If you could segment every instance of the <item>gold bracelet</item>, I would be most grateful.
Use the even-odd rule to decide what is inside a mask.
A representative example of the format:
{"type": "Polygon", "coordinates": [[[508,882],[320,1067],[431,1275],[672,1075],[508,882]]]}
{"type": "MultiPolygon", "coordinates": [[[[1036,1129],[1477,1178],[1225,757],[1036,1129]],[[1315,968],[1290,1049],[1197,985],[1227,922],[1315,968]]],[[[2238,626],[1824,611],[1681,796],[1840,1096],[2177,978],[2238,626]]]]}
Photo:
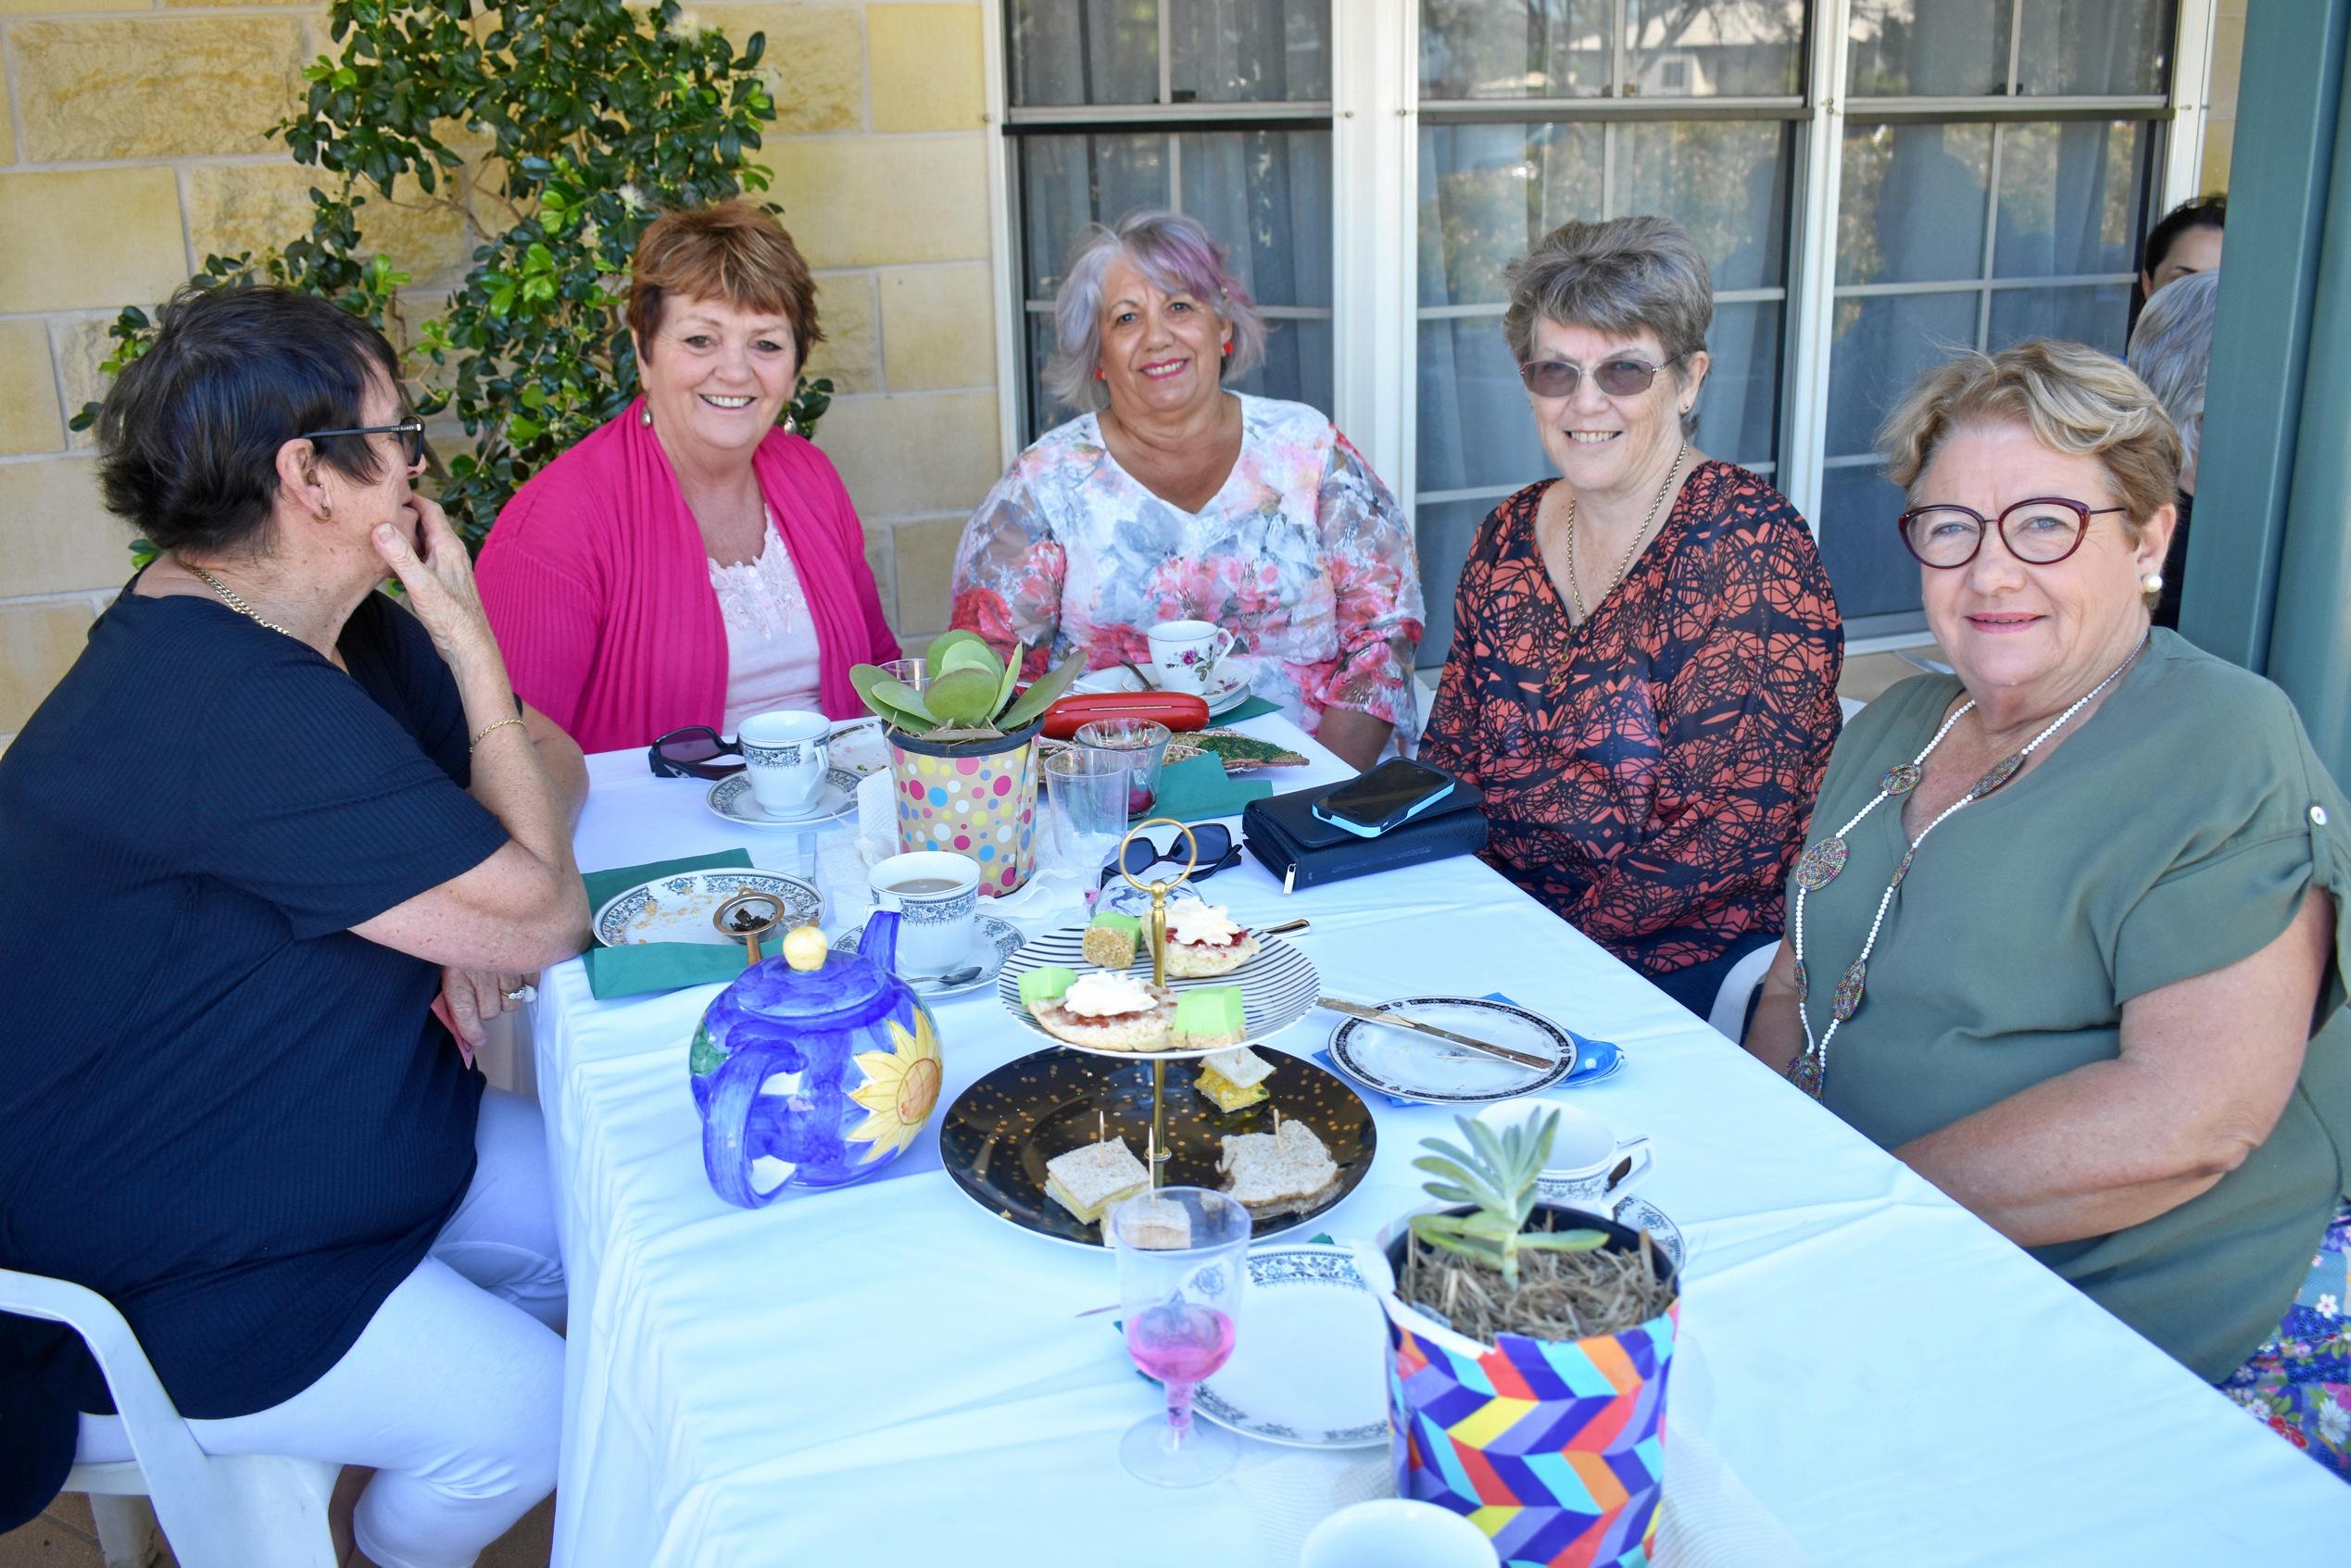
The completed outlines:
{"type": "Polygon", "coordinates": [[[522,725],[524,721],[518,716],[502,718],[491,723],[473,735],[469,744],[469,750],[478,747],[482,741],[500,728],[509,725],[522,725]]]}

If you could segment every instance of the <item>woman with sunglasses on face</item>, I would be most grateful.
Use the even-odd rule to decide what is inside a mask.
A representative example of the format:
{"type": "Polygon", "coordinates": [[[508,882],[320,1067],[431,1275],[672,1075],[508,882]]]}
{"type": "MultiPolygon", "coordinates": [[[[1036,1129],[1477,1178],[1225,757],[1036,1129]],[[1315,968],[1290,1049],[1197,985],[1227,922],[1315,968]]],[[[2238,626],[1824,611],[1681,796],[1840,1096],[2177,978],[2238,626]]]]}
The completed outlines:
{"type": "Polygon", "coordinates": [[[2077,344],[2029,342],[1937,367],[1893,414],[1880,441],[1910,508],[1896,523],[1918,567],[1926,617],[1955,675],[1913,677],[1869,704],[1838,743],[1792,884],[1789,929],[1747,1037],[1748,1049],[2338,1474],[2351,1475],[2351,1325],[2344,1286],[2351,1238],[2351,1015],[2345,1010],[2342,902],[2351,884],[2351,812],[2282,691],[2149,622],[2174,512],[2181,444],[2155,395],[2112,358],[2077,344]]]}
{"type": "Polygon", "coordinates": [[[1481,788],[1491,831],[1484,858],[1520,886],[1702,1017],[1736,960],[1779,935],[1784,875],[1798,850],[1838,724],[1842,627],[1806,522],[1764,479],[1693,449],[1688,437],[1705,373],[1713,295],[1706,265],[1683,231],[1659,217],[1563,224],[1506,270],[1511,298],[1502,322],[1545,452],[1562,477],[1533,483],[1496,507],[1476,535],[1457,589],[1454,635],[1420,754],[1481,788]]]}
{"type": "MultiPolygon", "coordinates": [[[[8,958],[10,1033],[0,1057],[0,1266],[86,1285],[121,1311],[199,1447],[211,1453],[292,1455],[373,1468],[349,1524],[366,1559],[388,1568],[458,1568],[552,1488],[559,1427],[565,1293],[536,1108],[486,1087],[434,1010],[478,1042],[480,1016],[515,1004],[528,974],[583,947],[588,916],[570,838],[586,780],[578,748],[513,695],[459,541],[437,505],[413,493],[422,427],[402,416],[395,352],[371,327],[319,297],[262,288],[184,293],[162,312],[155,343],[114,384],[99,421],[105,500],[161,550],[94,625],[84,652],[0,759],[0,853],[21,894],[0,903],[0,951],[8,958]],[[396,575],[407,608],[376,590],[396,575]]],[[[106,1463],[132,1457],[103,1378],[70,1332],[0,1314],[0,1529],[40,1510],[73,1459],[106,1463]]]]}

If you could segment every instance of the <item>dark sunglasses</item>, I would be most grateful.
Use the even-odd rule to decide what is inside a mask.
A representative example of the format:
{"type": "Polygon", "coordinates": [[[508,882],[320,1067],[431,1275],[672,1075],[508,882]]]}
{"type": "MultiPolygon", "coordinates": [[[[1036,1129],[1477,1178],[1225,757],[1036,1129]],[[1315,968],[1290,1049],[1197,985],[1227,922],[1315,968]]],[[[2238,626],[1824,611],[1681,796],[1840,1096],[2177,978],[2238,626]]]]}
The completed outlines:
{"type": "MultiPolygon", "coordinates": [[[[1647,392],[1662,366],[1628,358],[1614,358],[1603,362],[1590,372],[1602,391],[1611,396],[1625,397],[1647,392]]],[[[1519,368],[1520,378],[1528,390],[1540,396],[1561,398],[1574,395],[1585,372],[1582,368],[1569,361],[1545,359],[1523,363],[1519,368]]]]}
{"type": "Polygon", "coordinates": [[[712,728],[698,725],[681,728],[660,735],[649,748],[648,760],[652,772],[660,777],[719,780],[742,771],[746,766],[737,742],[722,736],[712,728]],[[717,759],[731,757],[730,762],[717,759]]]}
{"type": "MultiPolygon", "coordinates": [[[[1157,866],[1167,865],[1170,879],[1181,872],[1191,846],[1181,832],[1171,828],[1160,830],[1156,834],[1141,834],[1125,841],[1118,861],[1103,868],[1099,885],[1106,888],[1125,873],[1147,884],[1150,879],[1145,874],[1157,866]]],[[[1199,862],[1188,880],[1195,884],[1240,860],[1240,847],[1230,829],[1221,823],[1194,824],[1191,838],[1198,846],[1199,862]]]]}
{"type": "Polygon", "coordinates": [[[302,433],[299,438],[316,441],[338,436],[359,436],[380,433],[393,434],[399,438],[408,466],[412,468],[423,460],[425,450],[425,425],[421,418],[412,417],[395,424],[322,430],[302,433]]]}

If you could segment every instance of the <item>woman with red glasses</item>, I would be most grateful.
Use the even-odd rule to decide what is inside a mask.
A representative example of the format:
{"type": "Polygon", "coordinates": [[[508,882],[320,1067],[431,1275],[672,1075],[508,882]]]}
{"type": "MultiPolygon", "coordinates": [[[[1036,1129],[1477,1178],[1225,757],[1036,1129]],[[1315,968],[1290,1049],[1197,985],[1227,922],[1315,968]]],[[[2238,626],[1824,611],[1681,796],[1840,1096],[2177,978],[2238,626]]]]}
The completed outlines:
{"type": "Polygon", "coordinates": [[[1511,298],[1503,322],[1545,453],[1560,472],[1505,499],[1480,526],[1459,581],[1453,638],[1421,754],[1481,788],[1491,830],[1485,859],[1525,889],[1702,1017],[1737,960],[1779,935],[1784,877],[1798,850],[1838,724],[1842,627],[1805,520],[1761,477],[1692,447],[1713,301],[1707,266],[1687,235],[1666,218],[1638,217],[1560,226],[1507,270],[1511,298]]]}
{"type": "Polygon", "coordinates": [[[1887,424],[1888,476],[1909,494],[1900,535],[1918,562],[1925,615],[1955,674],[1913,677],[1870,704],[1838,743],[1792,888],[1789,929],[1745,1042],[1751,1051],[2314,1458],[2351,1477],[2351,1317],[2345,1314],[2351,1228],[2345,1155],[2351,1148],[2351,1021],[2344,1008],[2341,904],[2351,881],[2351,810],[2279,688],[2149,623],[2173,518],[2181,445],[2159,403],[2127,368],[2081,345],[2027,341],[1990,357],[1969,353],[1931,371],[1887,424]]]}

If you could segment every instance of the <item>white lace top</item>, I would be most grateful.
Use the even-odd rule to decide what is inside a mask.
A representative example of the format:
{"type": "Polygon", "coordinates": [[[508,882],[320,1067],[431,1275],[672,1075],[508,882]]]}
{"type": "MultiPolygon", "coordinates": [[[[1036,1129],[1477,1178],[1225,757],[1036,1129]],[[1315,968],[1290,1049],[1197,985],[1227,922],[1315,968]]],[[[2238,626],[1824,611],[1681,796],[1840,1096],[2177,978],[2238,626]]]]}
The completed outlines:
{"type": "Polygon", "coordinates": [[[723,728],[732,734],[749,715],[777,709],[820,710],[820,649],[793,562],[769,510],[761,555],[752,562],[732,565],[709,562],[710,581],[722,611],[728,642],[728,675],[723,728]]]}

